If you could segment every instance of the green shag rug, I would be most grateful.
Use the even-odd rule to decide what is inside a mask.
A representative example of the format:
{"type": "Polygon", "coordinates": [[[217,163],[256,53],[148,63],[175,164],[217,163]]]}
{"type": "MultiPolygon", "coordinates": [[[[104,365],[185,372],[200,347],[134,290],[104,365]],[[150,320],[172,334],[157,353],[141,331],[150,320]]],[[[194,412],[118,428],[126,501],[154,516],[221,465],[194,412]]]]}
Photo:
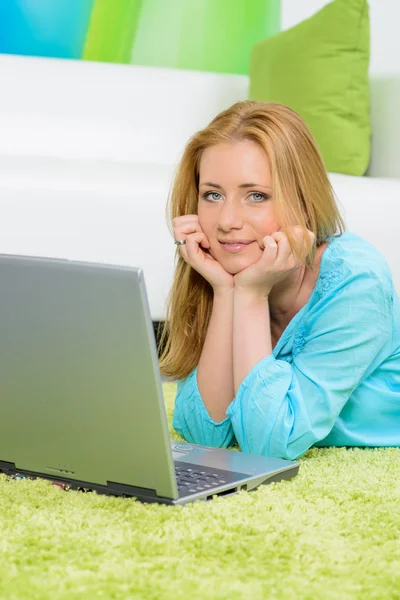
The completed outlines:
{"type": "MultiPolygon", "coordinates": [[[[64,491],[46,481],[12,480],[0,475],[0,600],[112,599],[175,600],[238,599],[329,600],[400,599],[400,449],[311,449],[301,460],[300,473],[293,480],[263,486],[256,491],[175,508],[159,505],[145,505],[135,500],[64,491]]],[[[175,385],[167,382],[163,387],[171,423],[175,385]]],[[[175,440],[180,438],[170,429],[175,440]]]]}

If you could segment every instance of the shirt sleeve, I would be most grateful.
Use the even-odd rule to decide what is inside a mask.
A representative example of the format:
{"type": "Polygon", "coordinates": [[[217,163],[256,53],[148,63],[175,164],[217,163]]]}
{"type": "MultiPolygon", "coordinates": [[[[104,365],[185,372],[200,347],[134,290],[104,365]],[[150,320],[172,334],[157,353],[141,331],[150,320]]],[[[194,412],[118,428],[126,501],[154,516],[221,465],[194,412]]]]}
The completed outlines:
{"type": "Polygon", "coordinates": [[[207,446],[220,447],[227,447],[232,445],[236,442],[230,418],[228,417],[221,422],[215,422],[210,416],[205,407],[198,388],[197,379],[197,367],[187,378],[178,382],[173,419],[173,426],[176,431],[189,442],[207,446]]]}
{"type": "Polygon", "coordinates": [[[392,329],[392,283],[373,273],[364,273],[347,277],[312,308],[307,316],[307,326],[304,331],[304,345],[292,362],[275,359],[274,355],[270,355],[259,362],[244,379],[233,402],[227,410],[238,442],[242,450],[252,453],[289,459],[297,458],[315,443],[325,438],[333,427],[342,409],[354,390],[372,371],[379,364],[391,341],[392,329]]]}

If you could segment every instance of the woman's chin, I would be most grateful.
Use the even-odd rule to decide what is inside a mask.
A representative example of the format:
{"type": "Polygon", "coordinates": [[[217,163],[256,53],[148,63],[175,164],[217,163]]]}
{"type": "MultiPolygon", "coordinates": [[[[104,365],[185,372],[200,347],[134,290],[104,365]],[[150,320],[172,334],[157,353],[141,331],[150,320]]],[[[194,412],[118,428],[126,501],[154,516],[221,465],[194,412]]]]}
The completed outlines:
{"type": "Polygon", "coordinates": [[[210,250],[210,253],[216,261],[220,263],[223,268],[231,275],[235,275],[258,261],[262,256],[262,251],[257,244],[255,248],[253,243],[251,248],[245,248],[238,252],[229,253],[225,250],[221,250],[220,248],[210,250]]]}
{"type": "Polygon", "coordinates": [[[240,257],[236,257],[229,260],[219,261],[225,270],[232,275],[235,275],[248,267],[255,262],[248,259],[244,259],[240,257]]]}
{"type": "Polygon", "coordinates": [[[229,274],[234,275],[235,275],[244,270],[245,269],[239,268],[235,269],[231,268],[227,268],[225,269],[229,274]]]}

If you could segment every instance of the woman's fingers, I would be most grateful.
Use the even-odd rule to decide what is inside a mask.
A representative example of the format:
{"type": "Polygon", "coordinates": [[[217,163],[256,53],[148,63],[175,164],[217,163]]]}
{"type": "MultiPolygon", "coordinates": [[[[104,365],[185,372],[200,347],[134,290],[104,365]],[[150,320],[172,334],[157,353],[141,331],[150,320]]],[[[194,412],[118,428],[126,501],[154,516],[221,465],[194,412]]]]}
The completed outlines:
{"type": "Polygon", "coordinates": [[[204,233],[202,232],[191,233],[186,239],[186,249],[189,259],[195,260],[195,259],[198,254],[200,250],[200,246],[204,247],[209,248],[209,243],[204,233]]]}
{"type": "Polygon", "coordinates": [[[312,246],[314,244],[316,237],[313,231],[307,230],[308,232],[310,245],[312,246]]]}
{"type": "Polygon", "coordinates": [[[315,235],[312,231],[308,230],[304,233],[301,227],[297,226],[294,229],[294,234],[296,242],[297,249],[300,251],[300,255],[305,259],[309,253],[314,243],[315,235]]]}
{"type": "MultiPolygon", "coordinates": [[[[314,242],[315,238],[314,233],[308,230],[305,237],[301,226],[294,226],[292,232],[296,249],[301,251],[302,255],[307,255],[309,252],[314,242]]],[[[284,261],[288,259],[294,253],[288,239],[284,232],[280,231],[272,234],[271,236],[277,243],[278,247],[277,256],[277,260],[284,261]]],[[[297,258],[294,259],[298,262],[297,258]]]]}
{"type": "Polygon", "coordinates": [[[292,251],[289,241],[287,237],[284,232],[280,231],[272,234],[271,238],[273,238],[277,245],[277,251],[276,260],[283,262],[290,258],[292,251]]]}
{"type": "Polygon", "coordinates": [[[187,236],[197,232],[202,234],[202,229],[199,223],[197,215],[186,215],[182,217],[178,217],[173,220],[173,235],[175,240],[186,240],[187,236]]]}
{"type": "Polygon", "coordinates": [[[178,224],[183,224],[195,221],[198,221],[198,215],[194,214],[187,214],[189,215],[184,215],[177,217],[173,219],[172,223],[174,227],[180,225],[178,224]]]}
{"type": "MultiPolygon", "coordinates": [[[[202,248],[209,247],[208,240],[203,232],[197,232],[190,234],[186,237],[185,244],[178,247],[184,260],[194,267],[198,266],[199,258],[199,253],[204,253],[203,252],[202,248]]],[[[204,258],[201,254],[201,259],[204,260],[204,258]]]]}
{"type": "Polygon", "coordinates": [[[199,223],[198,215],[186,215],[174,218],[172,222],[173,228],[175,228],[189,224],[199,223]]]}
{"type": "Polygon", "coordinates": [[[267,257],[268,261],[269,260],[275,261],[277,256],[278,249],[278,245],[277,242],[272,235],[270,236],[266,236],[263,238],[263,242],[264,248],[263,255],[267,257]]]}

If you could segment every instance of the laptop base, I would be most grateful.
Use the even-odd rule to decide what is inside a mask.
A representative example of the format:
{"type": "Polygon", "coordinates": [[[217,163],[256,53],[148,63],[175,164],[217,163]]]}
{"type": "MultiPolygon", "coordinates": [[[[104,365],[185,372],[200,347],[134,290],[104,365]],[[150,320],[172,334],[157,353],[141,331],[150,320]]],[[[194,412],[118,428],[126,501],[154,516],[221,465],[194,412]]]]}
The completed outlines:
{"type": "MultiPolygon", "coordinates": [[[[197,500],[207,501],[211,500],[216,496],[223,496],[232,495],[242,490],[251,491],[246,482],[240,483],[236,477],[236,484],[229,488],[222,490],[210,490],[208,495],[202,497],[184,498],[181,497],[176,500],[169,498],[158,496],[155,490],[148,489],[114,482],[107,482],[107,486],[73,479],[68,479],[55,476],[16,468],[15,464],[3,461],[0,461],[0,474],[3,474],[14,479],[25,478],[32,480],[39,479],[44,479],[50,481],[56,485],[60,485],[64,491],[96,492],[101,495],[118,496],[126,498],[134,498],[146,503],[156,503],[172,505],[179,505],[193,502],[197,500]]],[[[267,484],[280,481],[294,477],[298,472],[299,466],[292,469],[273,474],[263,482],[257,482],[253,489],[255,489],[261,484],[267,484]]],[[[242,475],[243,480],[249,479],[242,475]]]]}

